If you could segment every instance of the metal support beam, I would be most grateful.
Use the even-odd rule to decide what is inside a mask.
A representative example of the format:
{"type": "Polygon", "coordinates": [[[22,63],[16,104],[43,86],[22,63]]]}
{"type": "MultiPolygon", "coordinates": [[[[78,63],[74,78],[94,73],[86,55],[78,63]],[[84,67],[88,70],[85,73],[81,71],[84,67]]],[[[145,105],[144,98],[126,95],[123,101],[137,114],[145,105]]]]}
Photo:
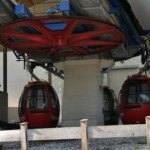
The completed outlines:
{"type": "Polygon", "coordinates": [[[52,83],[52,73],[48,71],[48,81],[51,85],[52,83]]]}
{"type": "Polygon", "coordinates": [[[3,47],[3,90],[6,94],[7,92],[7,48],[3,47]]]}

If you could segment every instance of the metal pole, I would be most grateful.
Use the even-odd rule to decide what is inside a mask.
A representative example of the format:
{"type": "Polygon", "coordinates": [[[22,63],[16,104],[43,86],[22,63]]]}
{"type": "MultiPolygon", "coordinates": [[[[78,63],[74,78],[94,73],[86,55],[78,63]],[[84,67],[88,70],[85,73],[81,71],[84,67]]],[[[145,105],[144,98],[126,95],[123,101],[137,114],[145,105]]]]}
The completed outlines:
{"type": "Polygon", "coordinates": [[[52,83],[52,73],[48,71],[48,81],[51,85],[52,83]]]}
{"type": "Polygon", "coordinates": [[[3,90],[6,94],[7,92],[7,48],[5,47],[3,47],[3,90]]]}

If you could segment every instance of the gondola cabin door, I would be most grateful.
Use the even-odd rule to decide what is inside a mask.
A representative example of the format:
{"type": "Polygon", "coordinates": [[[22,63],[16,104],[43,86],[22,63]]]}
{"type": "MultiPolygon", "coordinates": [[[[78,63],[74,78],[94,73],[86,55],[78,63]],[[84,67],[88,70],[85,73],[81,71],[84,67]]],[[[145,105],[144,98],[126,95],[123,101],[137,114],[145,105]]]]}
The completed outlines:
{"type": "Polygon", "coordinates": [[[33,85],[33,83],[25,86],[24,92],[22,96],[22,101],[23,101],[24,98],[24,105],[21,101],[20,104],[22,108],[25,107],[24,112],[20,113],[19,113],[21,123],[22,122],[21,118],[23,118],[24,116],[25,120],[24,121],[28,122],[28,127],[31,128],[36,128],[41,127],[39,128],[48,127],[56,127],[57,125],[58,120],[59,116],[59,103],[58,98],[54,90],[51,86],[47,84],[35,83],[33,85]]]}
{"type": "Polygon", "coordinates": [[[137,124],[144,123],[145,123],[145,117],[149,115],[150,115],[150,79],[146,77],[138,76],[134,76],[133,78],[129,78],[124,84],[122,89],[121,96],[120,114],[123,124],[134,124],[139,123],[137,124]]]}

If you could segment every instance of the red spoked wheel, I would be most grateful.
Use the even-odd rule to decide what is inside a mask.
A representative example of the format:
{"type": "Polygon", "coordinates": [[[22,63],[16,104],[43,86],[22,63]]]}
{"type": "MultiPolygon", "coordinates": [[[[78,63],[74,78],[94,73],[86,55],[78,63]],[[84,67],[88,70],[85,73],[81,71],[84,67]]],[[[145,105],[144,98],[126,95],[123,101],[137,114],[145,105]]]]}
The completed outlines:
{"type": "Polygon", "coordinates": [[[120,28],[109,22],[93,18],[88,17],[70,16],[44,16],[42,17],[35,17],[27,18],[16,20],[1,27],[0,28],[0,43],[5,46],[13,50],[30,54],[41,55],[56,57],[78,56],[89,55],[99,53],[110,50],[116,47],[125,41],[125,37],[123,33],[120,28]],[[64,28],[58,30],[54,30],[46,26],[46,24],[51,26],[57,23],[61,23],[66,24],[64,28]],[[82,29],[80,32],[80,27],[82,29]]]}

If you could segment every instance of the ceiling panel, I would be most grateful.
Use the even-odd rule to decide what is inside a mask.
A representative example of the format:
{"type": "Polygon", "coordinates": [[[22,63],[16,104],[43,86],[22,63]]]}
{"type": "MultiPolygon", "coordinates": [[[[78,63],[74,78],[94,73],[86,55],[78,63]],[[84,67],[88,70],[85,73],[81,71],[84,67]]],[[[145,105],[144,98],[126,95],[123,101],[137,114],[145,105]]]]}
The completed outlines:
{"type": "Polygon", "coordinates": [[[30,7],[37,3],[39,3],[44,1],[46,0],[16,0],[16,2],[19,2],[23,4],[27,7],[30,7]]]}

